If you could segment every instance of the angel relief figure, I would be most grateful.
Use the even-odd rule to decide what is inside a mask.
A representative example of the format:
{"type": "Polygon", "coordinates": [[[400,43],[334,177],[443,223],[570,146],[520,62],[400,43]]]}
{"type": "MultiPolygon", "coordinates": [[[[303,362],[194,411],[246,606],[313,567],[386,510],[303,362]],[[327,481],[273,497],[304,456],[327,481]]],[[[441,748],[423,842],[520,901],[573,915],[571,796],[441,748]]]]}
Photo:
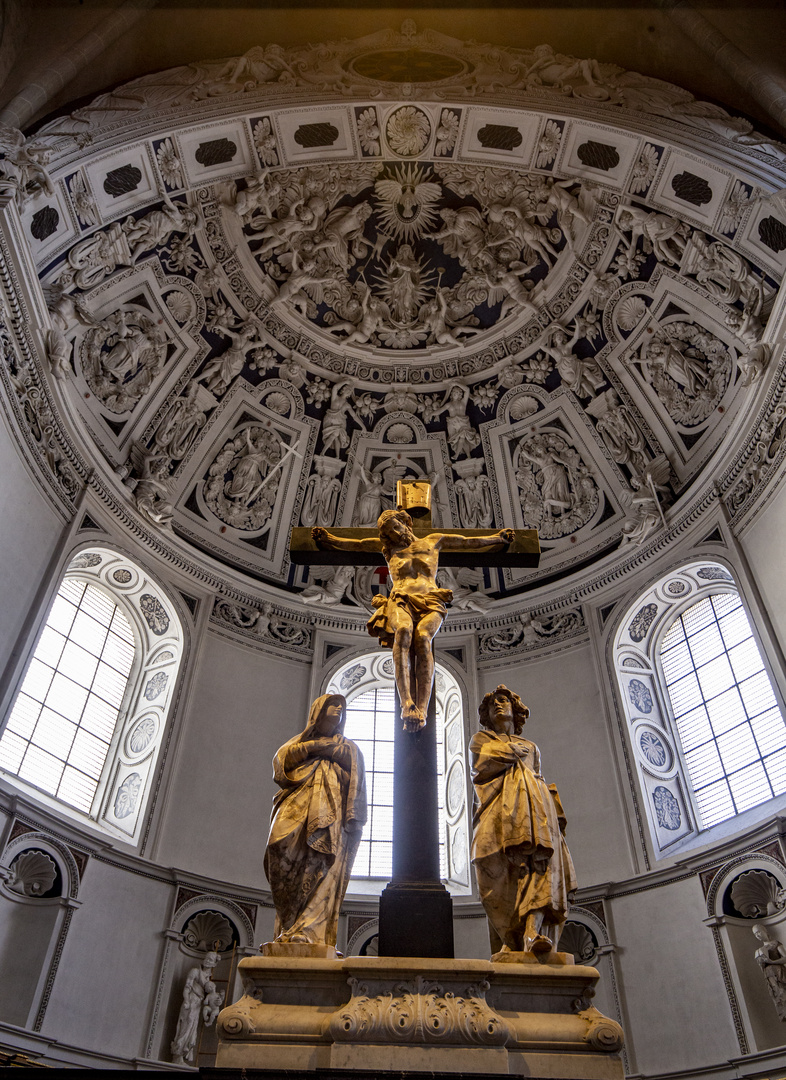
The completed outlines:
{"type": "Polygon", "coordinates": [[[391,310],[384,301],[372,294],[369,286],[364,281],[360,294],[360,300],[353,296],[345,307],[349,318],[333,322],[325,328],[332,333],[345,332],[348,336],[343,340],[343,344],[366,344],[379,331],[391,323],[391,310]],[[356,321],[350,321],[354,315],[356,321]]]}
{"type": "Polygon", "coordinates": [[[390,509],[393,504],[397,481],[403,479],[407,471],[406,466],[384,461],[376,468],[369,470],[360,462],[358,466],[364,486],[356,501],[352,521],[353,526],[362,525],[373,526],[384,509],[390,509]]]}
{"type": "Polygon", "coordinates": [[[322,231],[324,238],[314,245],[313,251],[327,250],[334,261],[346,272],[356,261],[364,256],[371,246],[363,237],[365,225],[372,212],[370,203],[362,202],[354,206],[342,206],[335,209],[327,216],[322,231]]]}
{"type": "Polygon", "coordinates": [[[155,434],[154,443],[158,450],[173,460],[181,460],[186,454],[206,422],[205,407],[200,401],[200,387],[198,381],[192,380],[188,385],[184,394],[175,400],[165,415],[155,434]]]}
{"type": "Polygon", "coordinates": [[[234,528],[246,531],[257,531],[269,520],[274,506],[281,474],[278,467],[282,459],[282,446],[276,432],[256,425],[249,425],[227,442],[211,466],[204,487],[204,501],[215,515],[234,528]]]}
{"type": "Polygon", "coordinates": [[[439,211],[444,225],[436,232],[425,234],[426,238],[433,239],[440,243],[446,254],[456,257],[465,268],[474,269],[478,255],[486,249],[487,243],[486,227],[482,215],[475,207],[467,206],[457,211],[447,208],[439,211]]]}
{"type": "Polygon", "coordinates": [[[642,238],[644,251],[652,250],[658,260],[667,264],[678,266],[685,251],[690,230],[690,226],[669,215],[648,211],[633,205],[620,205],[616,217],[618,227],[624,233],[630,231],[629,252],[633,253],[637,245],[638,239],[642,238]]]}
{"type": "Polygon", "coordinates": [[[208,363],[198,377],[198,382],[204,382],[207,389],[217,396],[222,396],[237,376],[242,372],[248,353],[263,344],[260,334],[260,326],[253,318],[232,326],[225,322],[216,322],[215,330],[231,341],[229,347],[208,363]]]}
{"type": "Polygon", "coordinates": [[[466,324],[471,320],[477,321],[474,316],[465,316],[461,318],[453,318],[446,296],[449,291],[438,286],[434,297],[426,304],[421,307],[419,314],[419,319],[423,327],[429,335],[429,340],[440,345],[460,346],[466,344],[456,335],[463,334],[473,335],[482,332],[482,328],[474,327],[466,324]]]}
{"type": "Polygon", "coordinates": [[[440,404],[435,405],[430,398],[431,404],[423,413],[427,423],[447,411],[447,434],[450,447],[456,457],[468,457],[471,452],[480,442],[480,436],[474,429],[466,411],[470,392],[468,386],[455,382],[447,390],[440,404]]]}
{"type": "Polygon", "coordinates": [[[349,445],[349,436],[346,429],[348,413],[360,426],[364,427],[362,421],[353,407],[350,400],[353,390],[353,384],[349,379],[334,385],[331,394],[330,402],[322,422],[323,455],[332,449],[338,457],[340,451],[349,445]]]}
{"type": "Polygon", "coordinates": [[[573,333],[569,340],[567,331],[560,323],[554,323],[549,327],[544,336],[543,351],[552,358],[562,381],[578,397],[582,398],[595,396],[599,388],[606,382],[606,378],[596,361],[587,357],[581,358],[576,355],[574,348],[577,343],[587,332],[587,328],[583,320],[576,318],[573,333]]]}
{"type": "Polygon", "coordinates": [[[544,181],[543,197],[534,211],[528,216],[536,218],[545,227],[553,212],[556,214],[557,224],[564,236],[569,249],[573,251],[575,244],[574,223],[577,219],[587,225],[591,225],[596,202],[591,190],[591,186],[585,183],[580,186],[578,195],[573,194],[568,190],[576,182],[571,178],[560,181],[548,176],[544,181]]]}
{"type": "Polygon", "coordinates": [[[263,261],[276,251],[293,246],[294,238],[314,233],[319,229],[327,209],[327,204],[321,196],[314,195],[307,201],[305,196],[295,199],[291,204],[283,217],[264,216],[257,213],[253,215],[249,223],[252,233],[252,242],[263,241],[262,245],[255,252],[256,258],[263,261]]]}
{"type": "Polygon", "coordinates": [[[199,213],[184,203],[175,203],[165,194],[162,207],[151,211],[139,218],[127,217],[122,227],[131,251],[132,265],[144,253],[165,244],[173,233],[182,233],[191,237],[201,222],[199,213]]]}
{"type": "Polygon", "coordinates": [[[170,529],[174,513],[168,483],[168,461],[166,457],[149,450],[140,442],[134,442],[131,447],[130,458],[136,480],[133,490],[133,498],[137,511],[151,523],[163,528],[170,529]]]}
{"type": "Polygon", "coordinates": [[[316,259],[311,254],[301,259],[297,250],[293,250],[291,255],[283,256],[281,261],[289,264],[291,271],[289,276],[278,289],[278,293],[271,301],[271,306],[289,303],[294,307],[304,316],[309,316],[309,307],[314,307],[314,302],[308,291],[320,286],[325,279],[318,267],[316,259]]]}
{"type": "Polygon", "coordinates": [[[0,123],[0,180],[14,184],[17,204],[21,210],[27,201],[42,192],[50,196],[54,194],[54,187],[46,167],[54,149],[36,138],[26,139],[21,130],[0,123]]]}

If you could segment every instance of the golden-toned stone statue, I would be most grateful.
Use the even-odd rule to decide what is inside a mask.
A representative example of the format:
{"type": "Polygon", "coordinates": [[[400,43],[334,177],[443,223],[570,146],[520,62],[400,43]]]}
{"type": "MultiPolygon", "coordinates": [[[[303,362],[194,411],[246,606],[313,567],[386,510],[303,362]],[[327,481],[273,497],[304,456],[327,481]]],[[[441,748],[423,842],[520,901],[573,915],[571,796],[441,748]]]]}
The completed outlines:
{"type": "Polygon", "coordinates": [[[405,729],[415,732],[424,726],[434,675],[433,639],[441,626],[453,597],[451,590],[437,587],[436,578],[440,550],[480,549],[510,544],[516,535],[511,528],[481,536],[436,532],[416,537],[411,516],[404,510],[386,510],[377,520],[378,538],[356,539],[336,536],[319,527],[312,528],[312,536],[320,548],[353,551],[382,551],[393,583],[389,596],[376,595],[373,599],[376,610],[369,621],[368,629],[383,645],[392,646],[395,677],[405,729]]]}
{"type": "Polygon", "coordinates": [[[489,921],[492,952],[503,954],[528,952],[544,954],[556,948],[567,913],[569,896],[576,887],[574,868],[564,837],[566,820],[555,785],[547,785],[541,774],[540,749],[520,734],[529,712],[519,696],[501,684],[483,698],[479,711],[480,730],[470,741],[472,778],[475,786],[474,832],[472,853],[481,899],[489,921]]]}
{"type": "Polygon", "coordinates": [[[281,789],[276,796],[264,864],[276,910],[275,942],[281,944],[303,944],[335,946],[339,913],[367,814],[364,761],[355,743],[343,736],[347,702],[342,695],[322,695],[312,703],[306,729],[279,749],[273,761],[274,779],[281,789]]]}

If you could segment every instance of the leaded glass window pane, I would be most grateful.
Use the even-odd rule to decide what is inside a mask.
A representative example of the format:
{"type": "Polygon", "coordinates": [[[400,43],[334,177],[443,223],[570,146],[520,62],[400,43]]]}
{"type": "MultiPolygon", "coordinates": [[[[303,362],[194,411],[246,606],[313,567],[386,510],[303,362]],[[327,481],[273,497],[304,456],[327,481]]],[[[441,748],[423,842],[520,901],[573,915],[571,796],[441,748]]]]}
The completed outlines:
{"type": "Polygon", "coordinates": [[[133,660],[133,629],[120,608],[98,587],[71,577],[62,583],[0,741],[0,767],[85,813],[89,813],[110,745],[133,660]]]}
{"type": "Polygon", "coordinates": [[[676,619],[664,637],[660,658],[673,711],[703,827],[709,827],[770,799],[786,789],[786,728],[742,603],[735,592],[710,595],[692,605],[676,619]]]}

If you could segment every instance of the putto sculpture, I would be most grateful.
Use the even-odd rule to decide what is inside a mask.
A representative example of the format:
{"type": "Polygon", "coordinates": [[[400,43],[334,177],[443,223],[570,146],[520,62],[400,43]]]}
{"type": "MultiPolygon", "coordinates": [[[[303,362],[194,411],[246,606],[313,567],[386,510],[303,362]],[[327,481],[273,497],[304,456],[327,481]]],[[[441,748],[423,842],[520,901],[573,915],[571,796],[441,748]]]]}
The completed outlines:
{"type": "Polygon", "coordinates": [[[514,959],[507,954],[547,954],[556,948],[567,913],[570,894],[577,888],[572,861],[564,837],[566,819],[555,785],[547,785],[541,774],[540,750],[520,733],[530,712],[518,695],[502,684],[484,696],[479,709],[480,730],[470,742],[472,780],[475,788],[474,832],[472,854],[482,903],[488,917],[492,950],[497,958],[514,959]]]}
{"type": "Polygon", "coordinates": [[[273,814],[264,863],[276,911],[275,944],[298,944],[335,947],[339,913],[367,814],[364,761],[356,745],[342,735],[346,716],[346,699],[340,695],[322,695],[313,702],[305,730],[287,742],[278,750],[273,761],[274,779],[281,789],[275,796],[273,814]]]}
{"type": "Polygon", "coordinates": [[[211,977],[214,969],[220,961],[219,953],[210,950],[203,958],[200,966],[191,968],[186,978],[175,1036],[171,1043],[170,1049],[173,1063],[183,1065],[192,1062],[197,1040],[200,1016],[207,1027],[215,1020],[220,1004],[220,998],[211,977]]]}
{"type": "Polygon", "coordinates": [[[757,923],[752,928],[753,934],[761,944],[754,954],[756,962],[760,967],[767,982],[768,988],[779,1017],[782,1021],[786,1019],[786,951],[781,942],[772,936],[769,928],[763,924],[757,923]]]}

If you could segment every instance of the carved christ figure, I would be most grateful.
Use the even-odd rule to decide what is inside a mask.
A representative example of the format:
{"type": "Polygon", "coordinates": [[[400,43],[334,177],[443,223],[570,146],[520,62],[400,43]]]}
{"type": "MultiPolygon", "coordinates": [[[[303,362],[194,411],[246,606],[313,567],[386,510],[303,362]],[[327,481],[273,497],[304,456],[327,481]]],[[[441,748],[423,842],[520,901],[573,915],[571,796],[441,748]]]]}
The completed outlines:
{"type": "Polygon", "coordinates": [[[347,538],[336,536],[319,527],[312,528],[312,537],[320,548],[353,551],[382,551],[393,583],[389,596],[374,596],[372,601],[377,609],[368,622],[369,633],[379,638],[382,645],[392,646],[396,686],[399,694],[405,731],[415,732],[424,727],[434,676],[433,639],[441,627],[453,597],[451,590],[438,587],[436,579],[440,550],[465,550],[506,546],[514,540],[514,530],[506,529],[484,536],[469,536],[436,532],[415,537],[411,516],[405,510],[386,510],[377,520],[378,538],[347,538]]]}

